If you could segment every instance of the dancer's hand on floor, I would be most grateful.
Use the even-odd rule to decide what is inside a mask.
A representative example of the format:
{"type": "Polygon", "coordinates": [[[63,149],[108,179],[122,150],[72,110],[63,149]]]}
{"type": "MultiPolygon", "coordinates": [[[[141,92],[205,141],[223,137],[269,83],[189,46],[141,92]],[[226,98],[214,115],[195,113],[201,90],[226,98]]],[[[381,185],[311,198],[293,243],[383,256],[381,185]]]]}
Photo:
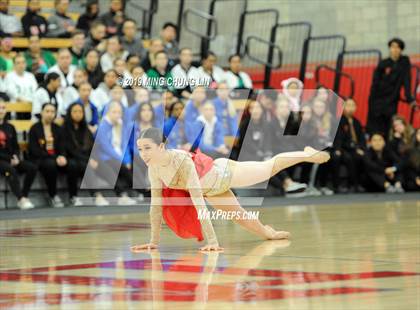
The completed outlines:
{"type": "Polygon", "coordinates": [[[129,249],[133,252],[141,252],[145,250],[147,250],[158,249],[158,245],[157,245],[153,243],[146,243],[148,244],[138,245],[133,246],[129,249]]]}
{"type": "Polygon", "coordinates": [[[200,248],[199,250],[202,251],[206,251],[204,252],[211,251],[215,251],[220,252],[224,251],[224,248],[221,247],[217,244],[210,244],[200,248]]]}
{"type": "Polygon", "coordinates": [[[308,146],[304,148],[304,152],[308,155],[308,157],[307,161],[313,163],[321,164],[327,162],[330,158],[330,154],[329,156],[328,152],[322,151],[317,150],[311,147],[308,146]]]}

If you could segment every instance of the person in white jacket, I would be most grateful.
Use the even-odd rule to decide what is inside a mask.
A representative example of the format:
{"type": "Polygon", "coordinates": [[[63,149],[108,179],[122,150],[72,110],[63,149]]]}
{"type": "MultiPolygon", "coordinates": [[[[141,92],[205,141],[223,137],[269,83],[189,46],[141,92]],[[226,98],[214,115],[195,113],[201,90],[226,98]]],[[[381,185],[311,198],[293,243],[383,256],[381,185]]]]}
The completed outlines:
{"type": "Polygon", "coordinates": [[[74,73],[74,83],[70,86],[66,88],[62,91],[62,95],[65,108],[65,110],[74,102],[79,98],[79,86],[83,83],[88,81],[88,77],[86,71],[82,69],[76,69],[74,73]]]}
{"type": "Polygon", "coordinates": [[[182,97],[188,99],[191,95],[191,93],[195,86],[199,84],[209,84],[210,80],[209,78],[207,83],[200,81],[200,75],[197,68],[192,65],[193,56],[191,48],[181,48],[179,56],[180,63],[174,66],[171,71],[172,76],[174,80],[174,85],[177,92],[177,97],[182,97]]]}
{"type": "Polygon", "coordinates": [[[216,65],[217,61],[217,56],[212,51],[208,51],[203,57],[201,61],[202,65],[198,68],[198,72],[201,80],[211,81],[207,86],[211,88],[215,89],[219,83],[224,82],[226,78],[225,75],[225,71],[220,67],[216,65]]]}
{"type": "Polygon", "coordinates": [[[53,72],[46,75],[44,83],[36,90],[32,107],[32,120],[37,121],[40,117],[41,110],[43,105],[48,102],[52,103],[56,108],[57,113],[56,117],[60,120],[64,116],[66,112],[61,94],[58,90],[59,90],[61,84],[60,77],[57,73],[53,72]]]}
{"type": "Polygon", "coordinates": [[[26,66],[26,62],[25,58],[22,54],[18,54],[14,59],[14,70],[7,74],[4,81],[5,85],[5,90],[11,101],[19,101],[32,102],[34,99],[35,92],[38,87],[38,85],[34,75],[31,73],[25,71],[26,66]]]}
{"type": "Polygon", "coordinates": [[[249,75],[245,72],[241,71],[242,67],[240,55],[234,54],[229,57],[229,70],[225,73],[227,83],[229,88],[234,89],[252,89],[253,85],[252,81],[249,75]]]}
{"type": "MultiPolygon", "coordinates": [[[[102,114],[104,107],[112,100],[111,91],[117,84],[118,76],[117,72],[113,69],[109,69],[105,74],[104,78],[104,82],[101,82],[97,88],[93,91],[90,97],[90,100],[95,103],[97,107],[100,114],[102,114]]],[[[123,106],[128,107],[127,97],[123,91],[121,102],[123,106]]]]}
{"type": "Polygon", "coordinates": [[[61,87],[64,89],[74,83],[74,71],[76,70],[76,66],[71,64],[72,60],[72,56],[68,48],[63,48],[58,51],[57,60],[57,64],[51,67],[47,72],[48,73],[54,72],[59,74],[61,82],[61,87]]]}

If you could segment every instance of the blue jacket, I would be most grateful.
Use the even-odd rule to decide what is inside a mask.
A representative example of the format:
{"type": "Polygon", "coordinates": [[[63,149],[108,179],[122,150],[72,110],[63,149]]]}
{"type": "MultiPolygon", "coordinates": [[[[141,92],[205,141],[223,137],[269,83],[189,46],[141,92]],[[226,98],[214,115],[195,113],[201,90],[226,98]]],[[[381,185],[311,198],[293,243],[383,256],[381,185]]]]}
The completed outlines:
{"type": "Polygon", "coordinates": [[[184,121],[185,125],[185,134],[189,143],[194,144],[199,143],[201,135],[199,135],[199,132],[196,132],[197,127],[196,122],[199,115],[200,115],[198,110],[195,106],[192,100],[188,101],[185,107],[184,121]],[[194,137],[196,138],[198,139],[194,139],[194,137]]]}
{"type": "Polygon", "coordinates": [[[164,105],[162,104],[160,104],[155,107],[154,108],[154,117],[155,115],[154,122],[154,126],[157,128],[162,129],[164,128],[165,116],[165,112],[164,105]]]}
{"type": "Polygon", "coordinates": [[[177,146],[184,144],[188,142],[186,137],[185,134],[185,124],[183,120],[178,120],[174,117],[170,117],[165,121],[164,126],[163,132],[165,136],[166,138],[167,136],[167,142],[166,147],[169,149],[175,149],[179,147],[177,146]]]}
{"type": "MultiPolygon", "coordinates": [[[[122,103],[121,105],[123,113],[123,121],[126,122],[131,122],[131,120],[129,112],[129,108],[125,107],[122,103]]],[[[103,108],[101,114],[102,119],[106,114],[108,110],[110,102],[108,102],[103,108]]]]}
{"type": "Polygon", "coordinates": [[[123,154],[119,155],[115,150],[112,145],[112,124],[108,122],[108,121],[105,117],[100,123],[96,134],[95,143],[95,148],[96,156],[99,160],[103,161],[112,160],[116,160],[120,162],[125,165],[131,163],[132,161],[130,140],[132,135],[131,134],[133,127],[133,122],[123,122],[122,128],[122,132],[121,147],[123,154]]]}
{"type": "Polygon", "coordinates": [[[205,123],[199,120],[196,120],[193,125],[194,129],[194,132],[192,136],[187,136],[188,142],[194,145],[198,144],[201,151],[206,152],[215,152],[217,147],[224,145],[224,130],[223,125],[221,121],[217,120],[213,132],[213,139],[212,144],[205,144],[203,138],[205,123]]]}
{"type": "MultiPolygon", "coordinates": [[[[88,124],[92,126],[98,125],[99,121],[99,113],[97,108],[89,99],[89,105],[92,111],[92,119],[88,124]]],[[[77,103],[83,106],[84,105],[80,98],[74,103],[77,103]]]]}
{"type": "Polygon", "coordinates": [[[213,101],[216,111],[216,115],[218,119],[222,121],[225,130],[225,134],[228,135],[233,136],[237,136],[238,134],[238,116],[236,115],[232,117],[228,112],[226,104],[227,103],[223,101],[218,97],[216,97],[213,101]]]}

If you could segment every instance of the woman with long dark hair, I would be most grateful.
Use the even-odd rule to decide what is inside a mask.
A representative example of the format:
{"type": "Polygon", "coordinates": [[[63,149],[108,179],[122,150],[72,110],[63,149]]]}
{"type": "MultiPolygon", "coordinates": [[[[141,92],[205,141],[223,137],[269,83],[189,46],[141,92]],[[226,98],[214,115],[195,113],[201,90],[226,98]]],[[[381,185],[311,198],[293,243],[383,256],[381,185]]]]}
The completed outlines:
{"type": "Polygon", "coordinates": [[[57,180],[59,172],[64,170],[67,164],[67,160],[64,154],[65,154],[62,142],[61,132],[61,128],[57,125],[54,122],[56,115],[56,107],[54,104],[47,102],[41,106],[40,120],[32,126],[29,132],[29,159],[37,165],[40,172],[44,177],[47,187],[51,205],[58,208],[64,206],[63,202],[57,194],[57,180]]]}
{"type": "MultiPolygon", "coordinates": [[[[147,167],[141,159],[139,155],[139,149],[132,144],[133,154],[133,176],[134,174],[133,187],[139,191],[139,199],[143,200],[144,196],[150,187],[150,184],[148,180],[147,167]]],[[[152,105],[148,102],[144,102],[139,105],[136,116],[134,122],[134,128],[133,135],[134,139],[132,140],[133,144],[137,141],[143,131],[153,127],[154,121],[154,110],[152,105]]]]}
{"type": "MultiPolygon", "coordinates": [[[[75,206],[81,205],[83,204],[77,196],[78,190],[78,180],[84,177],[85,183],[88,188],[92,188],[95,176],[93,172],[98,167],[98,162],[94,159],[90,157],[94,142],[94,138],[87,124],[83,107],[80,103],[73,103],[68,107],[67,112],[62,130],[64,148],[68,162],[67,167],[67,181],[70,201],[75,206]],[[86,169],[88,165],[93,169],[86,169]]],[[[107,205],[108,203],[100,192],[95,192],[96,199],[95,202],[96,205],[107,205]]]]}

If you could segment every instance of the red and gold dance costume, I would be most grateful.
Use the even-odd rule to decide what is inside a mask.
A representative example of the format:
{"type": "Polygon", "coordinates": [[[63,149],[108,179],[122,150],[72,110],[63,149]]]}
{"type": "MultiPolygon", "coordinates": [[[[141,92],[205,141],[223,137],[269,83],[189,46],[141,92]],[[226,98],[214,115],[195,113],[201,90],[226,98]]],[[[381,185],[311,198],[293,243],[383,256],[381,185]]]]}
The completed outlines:
{"type": "Polygon", "coordinates": [[[167,166],[149,167],[149,177],[151,185],[151,207],[150,211],[151,231],[151,243],[159,244],[160,238],[161,221],[163,216],[167,225],[179,236],[183,238],[192,238],[196,237],[198,241],[203,241],[203,232],[208,244],[218,244],[217,239],[210,219],[198,219],[198,215],[197,211],[203,210],[207,210],[203,196],[213,196],[227,191],[230,186],[231,172],[228,166],[228,159],[216,159],[215,161],[198,150],[194,153],[190,153],[179,150],[167,150],[171,156],[171,161],[167,166]]]}

